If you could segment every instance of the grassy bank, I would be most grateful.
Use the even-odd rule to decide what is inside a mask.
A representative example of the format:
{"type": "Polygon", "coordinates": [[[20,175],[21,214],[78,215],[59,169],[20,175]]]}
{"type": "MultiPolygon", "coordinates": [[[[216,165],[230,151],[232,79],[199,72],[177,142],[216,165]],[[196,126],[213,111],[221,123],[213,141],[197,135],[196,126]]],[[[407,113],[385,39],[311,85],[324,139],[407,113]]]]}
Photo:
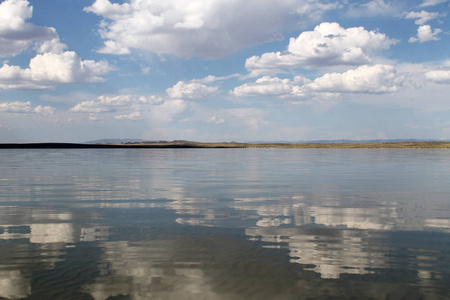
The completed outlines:
{"type": "Polygon", "coordinates": [[[85,144],[63,143],[45,143],[23,144],[0,144],[0,148],[7,149],[59,149],[68,148],[72,149],[93,148],[278,148],[283,149],[318,148],[341,149],[430,149],[450,149],[450,142],[391,142],[369,143],[234,143],[208,143],[185,141],[173,141],[171,142],[148,142],[132,143],[110,144],[85,144]]]}
{"type": "Polygon", "coordinates": [[[450,149],[450,142],[397,142],[375,143],[205,143],[184,141],[180,142],[174,141],[176,142],[163,142],[141,143],[118,144],[117,146],[131,147],[136,146],[162,148],[166,147],[169,148],[226,148],[325,148],[348,149],[354,148],[367,149],[383,148],[416,149],[450,149]]]}

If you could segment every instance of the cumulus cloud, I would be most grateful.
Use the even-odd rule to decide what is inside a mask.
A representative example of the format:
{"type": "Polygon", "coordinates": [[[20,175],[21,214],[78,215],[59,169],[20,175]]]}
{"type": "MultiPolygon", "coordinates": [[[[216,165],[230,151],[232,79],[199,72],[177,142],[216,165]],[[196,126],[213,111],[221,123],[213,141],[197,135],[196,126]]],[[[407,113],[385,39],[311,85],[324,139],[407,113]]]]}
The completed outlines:
{"type": "Polygon", "coordinates": [[[405,15],[405,18],[408,19],[416,19],[415,22],[415,24],[419,25],[423,25],[429,21],[436,18],[440,17],[439,13],[433,12],[428,12],[423,10],[420,12],[411,12],[405,15]]]}
{"type": "Polygon", "coordinates": [[[253,83],[247,83],[236,88],[229,93],[236,97],[244,97],[265,96],[290,98],[320,95],[332,96],[336,94],[347,93],[382,94],[395,92],[404,85],[405,78],[401,75],[398,75],[394,67],[389,65],[375,65],[373,66],[366,65],[341,73],[329,73],[317,78],[312,81],[302,76],[296,76],[293,80],[267,76],[262,77],[258,79],[253,83]]]}
{"type": "Polygon", "coordinates": [[[0,3],[0,57],[11,56],[17,55],[32,45],[33,41],[40,40],[51,40],[57,36],[54,28],[40,27],[30,23],[27,23],[26,20],[32,17],[33,8],[29,6],[29,2],[25,0],[7,0],[0,3]]]}
{"type": "Polygon", "coordinates": [[[48,53],[59,54],[59,55],[64,53],[64,51],[69,47],[65,44],[60,42],[59,37],[58,37],[53,38],[53,39],[39,43],[36,52],[41,54],[48,53]]]}
{"type": "Polygon", "coordinates": [[[445,84],[450,84],[450,70],[434,70],[426,73],[425,75],[427,79],[436,83],[445,84]]]}
{"type": "Polygon", "coordinates": [[[167,122],[172,121],[175,116],[185,110],[187,106],[186,102],[181,99],[172,99],[164,101],[163,99],[153,95],[145,97],[144,96],[128,95],[106,96],[102,95],[95,99],[81,102],[68,110],[72,112],[83,113],[89,113],[89,120],[98,120],[98,114],[111,113],[119,113],[113,117],[118,120],[137,120],[146,119],[157,122],[167,122]]]}
{"type": "Polygon", "coordinates": [[[115,116],[115,119],[122,120],[138,120],[142,119],[141,114],[140,112],[134,112],[129,114],[119,115],[115,116]]]}
{"type": "Polygon", "coordinates": [[[96,62],[92,60],[82,60],[74,51],[67,51],[61,54],[50,53],[38,54],[30,60],[29,67],[24,70],[18,66],[12,66],[5,63],[0,69],[0,88],[7,89],[50,89],[60,84],[72,84],[90,82],[100,82],[105,80],[100,76],[109,72],[112,69],[106,61],[96,62]]]}
{"type": "Polygon", "coordinates": [[[423,25],[418,28],[417,38],[412,36],[409,40],[410,43],[417,42],[423,43],[424,42],[441,40],[439,39],[438,34],[442,32],[442,29],[438,29],[432,30],[431,26],[429,25],[423,25]]]}
{"type": "Polygon", "coordinates": [[[105,96],[103,95],[93,100],[84,101],[72,107],[69,111],[76,112],[100,113],[109,112],[114,112],[121,108],[133,109],[139,109],[143,105],[150,105],[162,103],[163,99],[153,96],[146,97],[142,96],[125,95],[111,96],[105,96]]]}
{"type": "Polygon", "coordinates": [[[305,89],[317,92],[340,93],[356,93],[379,94],[395,92],[404,84],[405,77],[397,74],[395,68],[389,65],[379,65],[369,66],[365,65],[352,70],[349,70],[343,73],[328,73],[321,77],[317,78],[311,83],[304,86],[305,89]]]}
{"type": "Polygon", "coordinates": [[[194,79],[189,82],[198,83],[206,84],[225,80],[236,77],[240,77],[242,75],[236,73],[231,75],[225,76],[219,76],[209,75],[203,78],[199,79],[194,79]]]}
{"type": "Polygon", "coordinates": [[[254,83],[247,83],[236,88],[229,93],[236,97],[266,96],[274,96],[278,97],[291,95],[299,93],[300,87],[296,84],[300,83],[304,83],[309,81],[308,79],[298,76],[292,81],[289,79],[281,79],[277,77],[263,76],[255,81],[254,83]]]}
{"type": "Polygon", "coordinates": [[[106,61],[96,62],[92,60],[82,60],[74,51],[66,51],[67,45],[61,43],[55,29],[53,28],[43,28],[24,22],[32,16],[32,8],[26,0],[8,0],[0,3],[0,56],[5,53],[14,54],[18,54],[24,49],[30,46],[32,42],[37,40],[35,49],[38,54],[30,60],[29,67],[24,69],[18,66],[11,65],[4,63],[0,70],[0,89],[50,89],[60,84],[72,84],[90,82],[99,82],[105,80],[100,76],[109,72],[112,69],[106,61]],[[14,46],[18,43],[21,44],[22,48],[14,46]],[[15,49],[13,52],[5,49],[15,49]]]}
{"type": "Polygon", "coordinates": [[[172,98],[195,99],[204,98],[213,94],[217,92],[218,87],[210,87],[200,83],[194,82],[187,83],[183,81],[180,81],[170,89],[169,87],[166,91],[168,95],[172,98]]]}
{"type": "Polygon", "coordinates": [[[86,12],[94,13],[104,18],[100,24],[99,34],[105,41],[103,47],[98,52],[113,54],[129,54],[132,48],[139,49],[161,54],[172,54],[183,58],[200,57],[218,58],[234,52],[241,48],[269,41],[278,40],[282,38],[281,32],[286,29],[296,29],[318,18],[323,12],[337,7],[337,2],[326,0],[319,1],[307,0],[291,1],[287,0],[277,1],[272,0],[246,1],[212,0],[193,0],[189,1],[171,0],[129,0],[123,4],[113,3],[108,0],[97,0],[90,6],[85,8],[86,12]]]}
{"type": "Polygon", "coordinates": [[[55,108],[50,106],[42,106],[40,105],[36,107],[32,107],[31,103],[30,101],[26,102],[15,101],[13,102],[0,103],[0,112],[15,113],[30,114],[49,115],[53,115],[55,112],[55,108]]]}
{"type": "Polygon", "coordinates": [[[55,108],[50,106],[42,106],[40,105],[36,107],[33,110],[34,113],[42,115],[51,115],[55,114],[55,108]]]}
{"type": "Polygon", "coordinates": [[[251,75],[256,76],[263,74],[278,72],[281,69],[297,68],[299,67],[308,68],[341,65],[360,65],[369,63],[373,52],[389,49],[391,45],[398,41],[389,38],[384,34],[373,31],[368,31],[361,27],[356,27],[345,29],[341,27],[338,23],[331,23],[325,22],[315,27],[314,31],[306,31],[302,33],[296,38],[291,38],[286,52],[274,52],[248,58],[246,62],[246,68],[251,71],[251,75]]]}

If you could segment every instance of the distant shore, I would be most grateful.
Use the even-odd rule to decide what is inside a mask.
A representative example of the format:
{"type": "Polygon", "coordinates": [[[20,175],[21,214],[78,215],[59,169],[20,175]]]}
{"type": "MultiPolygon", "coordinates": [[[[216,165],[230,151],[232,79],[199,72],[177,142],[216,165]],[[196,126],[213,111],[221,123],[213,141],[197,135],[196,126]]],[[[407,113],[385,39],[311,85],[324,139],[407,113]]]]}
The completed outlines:
{"type": "Polygon", "coordinates": [[[342,149],[432,149],[450,149],[450,142],[430,141],[398,142],[387,142],[365,143],[360,142],[346,143],[239,143],[233,142],[229,143],[225,142],[219,143],[208,143],[185,141],[174,141],[170,142],[143,142],[131,143],[109,144],[92,144],[70,143],[43,143],[5,144],[0,144],[0,149],[85,149],[108,148],[198,148],[283,148],[287,149],[306,148],[319,148],[342,149]]]}

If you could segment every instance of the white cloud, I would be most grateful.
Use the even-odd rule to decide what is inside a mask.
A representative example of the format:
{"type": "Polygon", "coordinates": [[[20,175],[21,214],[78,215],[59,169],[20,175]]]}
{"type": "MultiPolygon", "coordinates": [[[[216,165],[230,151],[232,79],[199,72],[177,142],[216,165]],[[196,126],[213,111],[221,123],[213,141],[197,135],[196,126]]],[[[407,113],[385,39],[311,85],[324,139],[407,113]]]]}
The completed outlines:
{"type": "Polygon", "coordinates": [[[254,77],[267,74],[268,75],[274,75],[279,73],[283,73],[282,69],[289,69],[301,67],[303,66],[302,60],[292,53],[270,52],[269,53],[265,53],[260,56],[252,56],[246,60],[245,66],[250,72],[250,77],[254,77]]]}
{"type": "Polygon", "coordinates": [[[132,52],[127,47],[120,43],[112,40],[108,40],[104,42],[104,47],[101,49],[97,51],[97,52],[105,54],[109,54],[124,55],[129,54],[132,52]]]}
{"type": "Polygon", "coordinates": [[[450,84],[450,70],[434,70],[426,73],[425,75],[427,79],[436,83],[446,84],[450,84]]]}
{"type": "Polygon", "coordinates": [[[32,17],[33,8],[29,6],[29,2],[25,0],[7,0],[0,3],[0,57],[11,56],[17,55],[32,45],[33,41],[40,40],[51,40],[57,36],[54,28],[40,27],[30,23],[27,23],[26,20],[32,17]]]}
{"type": "Polygon", "coordinates": [[[31,106],[31,102],[26,102],[15,101],[15,102],[0,103],[0,111],[4,112],[17,113],[31,113],[33,110],[31,106]]]}
{"type": "Polygon", "coordinates": [[[171,88],[167,88],[167,94],[172,98],[182,98],[193,99],[204,98],[213,94],[217,92],[218,87],[210,87],[200,83],[193,82],[187,83],[183,81],[179,81],[178,83],[171,88]]]}
{"type": "Polygon", "coordinates": [[[33,111],[37,114],[44,115],[51,115],[55,114],[55,108],[50,106],[44,106],[38,105],[40,106],[35,107],[33,111]]]}
{"type": "Polygon", "coordinates": [[[36,107],[32,107],[30,102],[25,102],[16,101],[12,102],[0,103],[0,112],[15,113],[33,114],[46,115],[53,115],[55,112],[55,108],[50,106],[42,106],[40,105],[36,107]]]}
{"type": "Polygon", "coordinates": [[[60,42],[59,37],[56,37],[50,40],[41,42],[38,46],[36,50],[36,52],[41,54],[48,53],[59,54],[63,54],[64,52],[68,47],[66,44],[60,42]]]}
{"type": "Polygon", "coordinates": [[[442,29],[436,29],[433,31],[430,25],[423,25],[418,28],[417,38],[412,36],[409,40],[410,43],[417,42],[423,43],[424,42],[441,40],[439,39],[438,34],[442,32],[442,29]]]}
{"type": "Polygon", "coordinates": [[[340,93],[356,93],[379,94],[395,92],[404,84],[404,76],[397,75],[394,67],[389,65],[379,65],[369,66],[365,65],[353,70],[349,70],[343,73],[329,73],[319,78],[317,78],[311,83],[304,86],[305,89],[317,92],[340,93]]]}
{"type": "Polygon", "coordinates": [[[199,83],[206,84],[215,82],[220,81],[226,80],[231,78],[243,76],[240,74],[236,74],[238,73],[230,75],[218,77],[213,75],[209,75],[203,78],[199,79],[194,79],[189,82],[194,83],[199,83]]]}
{"type": "MultiPolygon", "coordinates": [[[[322,56],[328,57],[330,53],[341,56],[342,61],[346,63],[355,59],[354,54],[358,57],[363,53],[387,49],[396,42],[391,40],[384,34],[373,31],[368,31],[361,27],[356,27],[345,29],[341,27],[338,23],[329,23],[325,22],[317,26],[314,31],[304,32],[296,39],[291,37],[288,49],[289,52],[303,56],[308,59],[315,58],[316,54],[313,52],[317,52],[322,56]]],[[[356,62],[361,59],[356,58],[356,62]]]]}
{"type": "Polygon", "coordinates": [[[404,85],[405,79],[403,75],[397,75],[395,68],[389,65],[373,65],[375,66],[364,65],[355,69],[349,70],[343,73],[328,73],[312,81],[302,76],[296,76],[293,80],[287,79],[281,79],[277,77],[264,76],[258,79],[253,83],[247,83],[237,87],[229,93],[236,97],[244,97],[265,96],[287,98],[305,98],[305,96],[313,97],[319,95],[325,96],[329,98],[341,93],[352,93],[381,94],[395,92],[404,85]]]}
{"type": "Polygon", "coordinates": [[[107,113],[119,113],[113,117],[119,120],[136,120],[145,119],[157,122],[167,122],[172,121],[175,116],[184,111],[187,107],[186,102],[181,99],[172,99],[164,101],[163,99],[152,95],[147,97],[132,95],[128,95],[106,96],[102,95],[95,99],[81,102],[69,109],[70,112],[83,113],[89,113],[89,119],[97,121],[99,118],[98,114],[107,113]]]}
{"type": "Polygon", "coordinates": [[[439,13],[433,12],[428,12],[423,10],[420,12],[411,12],[407,14],[406,14],[405,18],[408,19],[416,19],[415,22],[415,24],[419,25],[423,25],[429,21],[436,18],[440,17],[439,13]]]}
{"type": "Polygon", "coordinates": [[[0,70],[0,89],[50,89],[60,84],[68,84],[104,81],[101,76],[109,72],[111,68],[106,61],[97,62],[90,60],[82,60],[74,51],[66,51],[67,45],[61,43],[55,29],[53,28],[40,27],[26,22],[26,20],[32,17],[33,7],[29,6],[29,2],[25,0],[6,0],[0,4],[0,56],[16,55],[28,48],[34,43],[37,55],[30,60],[29,67],[24,69],[18,66],[11,65],[4,63],[0,70]]]}
{"type": "Polygon", "coordinates": [[[296,86],[294,82],[289,79],[281,79],[277,77],[263,76],[255,81],[254,83],[247,83],[236,88],[229,93],[236,97],[241,97],[264,96],[277,96],[275,97],[291,95],[294,91],[298,90],[298,86],[296,86]]]}
{"type": "Polygon", "coordinates": [[[115,116],[115,119],[122,120],[138,120],[142,119],[141,114],[139,111],[138,112],[134,112],[129,114],[121,115],[119,115],[115,116]]]}
{"type": "Polygon", "coordinates": [[[291,38],[288,47],[287,52],[283,53],[279,52],[266,53],[260,56],[254,56],[247,59],[246,64],[246,68],[251,71],[251,75],[256,76],[263,74],[277,72],[281,69],[285,69],[302,67],[307,68],[341,65],[360,65],[369,63],[373,52],[389,49],[391,45],[396,43],[396,40],[390,39],[384,34],[373,31],[368,31],[361,27],[356,27],[345,29],[341,27],[338,23],[329,23],[325,22],[315,27],[314,31],[306,31],[302,33],[296,38],[291,38]]]}
{"type": "Polygon", "coordinates": [[[23,69],[18,66],[12,66],[5,63],[0,69],[0,88],[7,89],[50,89],[60,84],[72,84],[90,82],[100,82],[105,80],[100,76],[109,72],[112,69],[106,61],[96,62],[92,60],[82,60],[74,51],[67,51],[60,54],[50,53],[38,54],[30,60],[29,68],[23,69]]]}
{"type": "Polygon", "coordinates": [[[150,105],[162,103],[162,99],[154,96],[145,97],[141,96],[126,95],[110,96],[103,96],[103,95],[93,100],[84,101],[76,105],[69,110],[75,112],[101,113],[106,112],[114,112],[118,109],[122,108],[133,109],[138,109],[144,105],[150,105]]]}
{"type": "MultiPolygon", "coordinates": [[[[99,82],[105,80],[100,76],[109,72],[112,69],[106,61],[96,62],[92,60],[82,60],[74,51],[66,51],[67,45],[61,43],[54,28],[50,28],[51,35],[45,40],[40,41],[35,47],[38,54],[30,60],[29,68],[23,69],[18,66],[14,66],[4,63],[0,70],[0,88],[5,89],[50,89],[60,84],[69,84],[91,82],[99,82]]],[[[0,40],[1,38],[1,33],[5,31],[2,27],[2,22],[8,21],[12,23],[8,25],[17,29],[24,30],[28,28],[35,28],[35,26],[27,23],[22,22],[24,17],[31,17],[32,7],[28,7],[28,2],[21,0],[13,1],[9,0],[0,4],[0,9],[4,9],[3,5],[7,4],[7,7],[15,7],[15,10],[11,9],[10,13],[18,15],[15,18],[10,16],[6,17],[0,14],[0,40]],[[26,10],[26,16],[22,10],[26,10]]],[[[11,29],[6,28],[6,32],[11,29]]]]}
{"type": "Polygon", "coordinates": [[[450,0],[426,0],[420,5],[423,7],[429,6],[433,6],[438,4],[447,2],[450,0]]]}
{"type": "Polygon", "coordinates": [[[234,52],[241,48],[269,41],[278,40],[282,38],[281,32],[286,29],[292,30],[300,28],[313,20],[317,20],[324,11],[337,8],[337,2],[305,0],[294,1],[286,0],[278,1],[270,0],[248,1],[212,0],[193,0],[189,1],[179,0],[130,0],[123,4],[113,3],[108,0],[97,0],[90,6],[84,9],[105,18],[100,24],[100,35],[105,40],[104,47],[98,52],[114,54],[129,54],[131,48],[141,49],[156,53],[171,54],[184,58],[197,57],[204,57],[217,58],[234,52]]]}

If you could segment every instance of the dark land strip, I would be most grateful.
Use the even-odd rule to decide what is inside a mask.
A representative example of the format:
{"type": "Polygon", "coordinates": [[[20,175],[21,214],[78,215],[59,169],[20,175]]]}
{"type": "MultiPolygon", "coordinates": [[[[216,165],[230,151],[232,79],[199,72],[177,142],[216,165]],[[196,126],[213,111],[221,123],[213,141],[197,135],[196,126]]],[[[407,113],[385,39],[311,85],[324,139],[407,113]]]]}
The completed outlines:
{"type": "Polygon", "coordinates": [[[450,149],[450,142],[442,142],[438,141],[434,142],[427,141],[401,142],[387,142],[365,143],[354,142],[352,143],[238,143],[234,142],[228,143],[224,142],[220,143],[208,143],[184,141],[175,141],[171,142],[147,142],[131,143],[109,144],[94,144],[72,143],[16,143],[0,144],[0,149],[85,149],[108,148],[172,148],[281,148],[289,149],[302,148],[319,148],[342,149],[430,149],[450,149]]]}

